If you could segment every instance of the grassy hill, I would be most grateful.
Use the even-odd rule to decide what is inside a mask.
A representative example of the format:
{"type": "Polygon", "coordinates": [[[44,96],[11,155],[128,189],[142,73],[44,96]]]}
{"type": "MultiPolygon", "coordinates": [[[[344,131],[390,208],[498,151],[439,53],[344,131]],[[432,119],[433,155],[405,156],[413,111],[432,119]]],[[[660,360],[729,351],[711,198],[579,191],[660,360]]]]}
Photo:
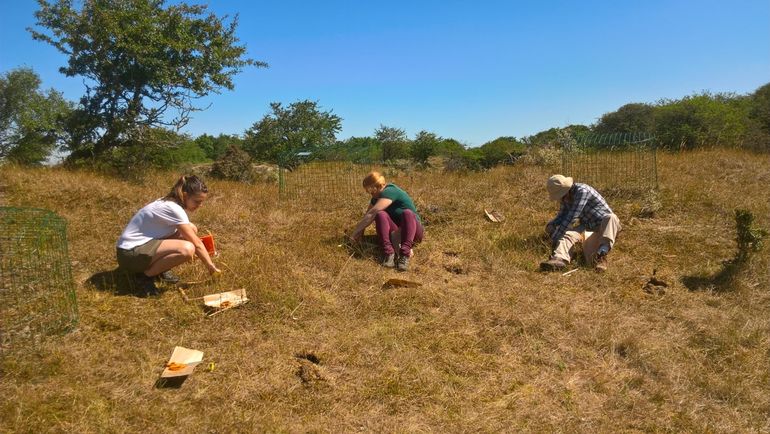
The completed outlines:
{"type": "MultiPolygon", "coordinates": [[[[734,208],[750,208],[761,227],[770,228],[770,160],[766,156],[724,149],[659,155],[660,208],[653,218],[644,218],[643,203],[630,199],[608,198],[624,227],[604,276],[585,268],[569,275],[539,273],[536,265],[549,254],[540,232],[557,207],[545,195],[545,179],[557,169],[520,165],[469,175],[418,172],[393,179],[411,194],[427,221],[425,242],[417,247],[411,270],[405,274],[378,267],[373,246],[355,252],[341,245],[343,229],[353,226],[368,203],[365,193],[333,203],[322,195],[281,203],[274,185],[250,185],[208,180],[211,198],[190,218],[203,229],[216,234],[224,276],[211,290],[246,288],[252,302],[207,319],[196,303],[186,303],[173,288],[156,298],[141,298],[125,293],[115,272],[114,243],[131,216],[143,204],[166,193],[178,175],[171,173],[152,174],[141,186],[87,173],[50,169],[0,168],[3,205],[44,207],[68,218],[70,250],[81,317],[78,330],[36,348],[13,348],[0,361],[0,430],[11,432],[329,432],[374,431],[392,432],[651,431],[730,432],[770,430],[770,263],[768,248],[756,255],[732,285],[711,285],[709,279],[735,251],[734,208]],[[205,361],[179,390],[152,387],[175,345],[202,350],[205,361]],[[642,288],[653,273],[670,284],[664,293],[648,293],[642,288]],[[420,282],[422,287],[382,289],[383,283],[394,276],[420,282]],[[500,225],[485,220],[483,208],[493,208],[507,217],[500,225]],[[684,282],[700,281],[698,288],[684,286],[684,282]]],[[[203,267],[187,264],[179,272],[188,280],[202,277],[203,267]]]]}

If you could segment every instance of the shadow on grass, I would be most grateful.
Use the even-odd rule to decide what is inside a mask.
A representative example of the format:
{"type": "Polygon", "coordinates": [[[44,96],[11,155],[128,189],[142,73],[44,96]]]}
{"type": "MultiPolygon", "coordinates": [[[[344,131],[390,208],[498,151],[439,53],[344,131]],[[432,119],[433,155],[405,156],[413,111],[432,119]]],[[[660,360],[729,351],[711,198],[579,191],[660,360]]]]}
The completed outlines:
{"type": "Polygon", "coordinates": [[[143,298],[147,296],[145,292],[135,284],[133,273],[126,272],[118,268],[113,270],[98,272],[91,276],[86,282],[91,285],[96,289],[100,291],[109,292],[119,296],[133,296],[143,298]]]}
{"type": "Polygon", "coordinates": [[[716,292],[729,292],[735,290],[735,280],[742,268],[742,263],[734,260],[725,262],[721,270],[711,276],[693,275],[682,277],[682,283],[691,291],[695,291],[712,290],[716,292]]]}
{"type": "Polygon", "coordinates": [[[550,239],[544,232],[542,233],[518,234],[508,235],[497,240],[496,244],[499,249],[503,251],[529,251],[537,253],[538,256],[545,256],[546,258],[551,254],[550,239]]]}
{"type": "Polygon", "coordinates": [[[768,232],[761,228],[753,227],[754,216],[750,211],[736,208],[735,213],[737,250],[734,258],[723,262],[722,270],[710,277],[694,276],[685,276],[682,280],[684,285],[692,291],[701,290],[713,290],[719,292],[731,291],[735,289],[735,284],[738,274],[746,268],[753,254],[762,248],[762,239],[767,236],[768,232]]]}
{"type": "MultiPolygon", "coordinates": [[[[339,246],[344,247],[344,251],[347,256],[353,255],[353,258],[358,259],[373,259],[378,260],[381,252],[379,245],[379,241],[376,235],[372,234],[368,235],[364,235],[358,243],[354,243],[343,236],[330,237],[323,240],[323,243],[332,246],[339,246]]],[[[339,250],[343,251],[341,247],[339,250]]]]}
{"type": "Polygon", "coordinates": [[[161,377],[156,380],[154,387],[160,389],[180,389],[189,376],[169,377],[165,378],[161,377]]]}
{"type": "Polygon", "coordinates": [[[547,236],[539,234],[530,234],[526,235],[520,234],[511,234],[497,240],[497,245],[500,250],[533,250],[541,253],[543,252],[548,253],[550,250],[549,239],[547,236]]]}

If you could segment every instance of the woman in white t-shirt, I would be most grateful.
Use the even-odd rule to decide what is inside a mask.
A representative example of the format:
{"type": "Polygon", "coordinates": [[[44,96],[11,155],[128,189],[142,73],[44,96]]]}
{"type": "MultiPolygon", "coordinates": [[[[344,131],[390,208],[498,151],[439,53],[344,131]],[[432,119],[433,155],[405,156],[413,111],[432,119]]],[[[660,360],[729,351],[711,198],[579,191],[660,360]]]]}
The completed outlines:
{"type": "Polygon", "coordinates": [[[190,260],[197,256],[207,267],[211,274],[221,273],[211,259],[204,245],[197,235],[197,227],[189,221],[187,212],[193,212],[199,208],[207,196],[208,190],[204,182],[196,175],[181,177],[166,196],[143,207],[131,219],[117,242],[117,258],[120,268],[136,274],[136,280],[139,287],[147,293],[155,295],[158,291],[154,281],[157,276],[172,283],[180,280],[168,270],[190,260]]]}

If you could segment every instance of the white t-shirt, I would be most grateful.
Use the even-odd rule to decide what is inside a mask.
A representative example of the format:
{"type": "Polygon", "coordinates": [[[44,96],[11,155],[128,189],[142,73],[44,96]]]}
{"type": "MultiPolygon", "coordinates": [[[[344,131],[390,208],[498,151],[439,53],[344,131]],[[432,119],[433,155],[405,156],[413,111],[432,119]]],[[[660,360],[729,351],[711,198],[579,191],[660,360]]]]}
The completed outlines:
{"type": "Polygon", "coordinates": [[[125,250],[129,250],[144,244],[153,239],[164,239],[174,234],[177,229],[177,225],[189,223],[189,219],[184,209],[174,201],[158,199],[139,210],[131,219],[121,235],[117,243],[117,247],[125,250]]]}

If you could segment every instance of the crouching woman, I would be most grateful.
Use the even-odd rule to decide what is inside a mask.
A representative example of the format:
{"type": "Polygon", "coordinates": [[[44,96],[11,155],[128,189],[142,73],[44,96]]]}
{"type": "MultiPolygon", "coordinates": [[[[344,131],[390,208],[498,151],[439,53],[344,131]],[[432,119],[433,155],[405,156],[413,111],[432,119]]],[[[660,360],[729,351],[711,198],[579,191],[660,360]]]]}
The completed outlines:
{"type": "Polygon", "coordinates": [[[134,273],[138,288],[149,295],[155,295],[159,292],[155,284],[156,277],[174,283],[180,279],[168,270],[192,259],[196,256],[205,264],[211,274],[217,274],[221,271],[215,266],[204,245],[197,235],[197,227],[191,223],[187,213],[196,211],[206,199],[208,190],[204,182],[197,176],[191,175],[181,177],[166,196],[150,203],[139,210],[131,219],[119,238],[116,247],[118,264],[121,269],[134,273]]]}
{"type": "Polygon", "coordinates": [[[377,172],[371,172],[363,179],[363,188],[372,196],[367,211],[351,233],[350,238],[355,242],[360,241],[365,229],[374,221],[378,239],[382,249],[383,257],[382,265],[389,268],[396,268],[400,271],[408,271],[409,260],[413,255],[414,244],[421,242],[424,236],[424,229],[421,219],[411,198],[406,192],[394,184],[386,182],[384,176],[377,172]],[[394,242],[399,245],[394,247],[394,242]]]}

